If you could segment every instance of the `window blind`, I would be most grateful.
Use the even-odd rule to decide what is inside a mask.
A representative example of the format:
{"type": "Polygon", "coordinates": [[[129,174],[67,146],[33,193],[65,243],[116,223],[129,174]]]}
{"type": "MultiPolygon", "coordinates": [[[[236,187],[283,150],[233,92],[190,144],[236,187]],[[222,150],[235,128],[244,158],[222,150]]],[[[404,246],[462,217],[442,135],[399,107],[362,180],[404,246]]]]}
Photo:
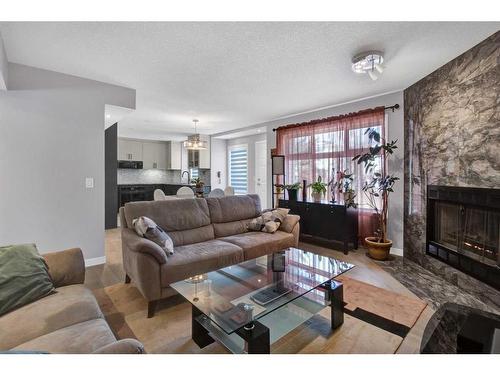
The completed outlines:
{"type": "Polygon", "coordinates": [[[230,178],[230,184],[234,189],[235,193],[240,195],[247,194],[248,188],[248,152],[246,147],[239,147],[230,149],[229,158],[229,162],[230,166],[229,170],[230,178]]]}

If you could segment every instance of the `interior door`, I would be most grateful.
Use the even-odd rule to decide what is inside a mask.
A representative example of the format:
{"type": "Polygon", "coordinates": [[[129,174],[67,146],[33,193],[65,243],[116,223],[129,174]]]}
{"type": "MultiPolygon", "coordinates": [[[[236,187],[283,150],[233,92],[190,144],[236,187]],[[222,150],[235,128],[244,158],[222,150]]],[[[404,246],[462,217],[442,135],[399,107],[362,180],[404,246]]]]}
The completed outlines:
{"type": "Polygon", "coordinates": [[[255,143],[255,193],[259,195],[261,202],[261,208],[268,208],[267,201],[267,143],[264,139],[264,141],[259,141],[255,143]]]}

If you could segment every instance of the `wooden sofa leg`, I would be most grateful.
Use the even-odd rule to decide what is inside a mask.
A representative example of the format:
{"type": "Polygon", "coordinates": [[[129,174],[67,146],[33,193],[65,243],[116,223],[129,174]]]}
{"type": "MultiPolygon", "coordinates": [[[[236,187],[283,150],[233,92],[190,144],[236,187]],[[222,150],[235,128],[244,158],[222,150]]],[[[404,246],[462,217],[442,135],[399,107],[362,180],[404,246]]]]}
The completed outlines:
{"type": "Polygon", "coordinates": [[[154,316],[158,301],[159,300],[154,300],[156,301],[149,301],[148,304],[148,309],[147,318],[151,318],[154,316]]]}
{"type": "Polygon", "coordinates": [[[130,277],[126,274],[125,277],[125,284],[129,284],[131,281],[130,277]]]}

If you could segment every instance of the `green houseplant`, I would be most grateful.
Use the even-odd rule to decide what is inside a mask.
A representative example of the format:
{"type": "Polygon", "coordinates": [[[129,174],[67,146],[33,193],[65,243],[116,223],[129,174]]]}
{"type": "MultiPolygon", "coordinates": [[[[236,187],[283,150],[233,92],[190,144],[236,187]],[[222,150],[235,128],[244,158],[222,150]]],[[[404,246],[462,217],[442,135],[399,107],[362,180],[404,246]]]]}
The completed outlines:
{"type": "Polygon", "coordinates": [[[358,165],[364,163],[365,173],[371,173],[371,177],[365,183],[362,189],[368,199],[368,204],[376,213],[378,220],[378,227],[374,237],[365,237],[365,242],[368,248],[369,254],[372,258],[379,260],[387,260],[390,250],[393,242],[387,238],[387,219],[389,199],[389,194],[393,192],[393,188],[396,182],[399,178],[393,175],[386,173],[383,166],[380,171],[375,171],[377,157],[382,156],[385,162],[388,156],[392,155],[397,147],[397,140],[388,142],[380,136],[380,133],[374,128],[368,128],[365,132],[369,139],[370,146],[368,152],[354,157],[352,161],[357,161],[358,165]]]}
{"type": "Polygon", "coordinates": [[[343,196],[345,207],[351,207],[355,208],[358,206],[355,202],[356,193],[353,187],[353,183],[354,179],[353,174],[348,172],[348,170],[342,170],[344,171],[339,170],[337,173],[337,180],[332,186],[332,195],[333,197],[335,188],[339,194],[343,196]]]}
{"type": "Polygon", "coordinates": [[[327,190],[327,188],[328,184],[322,181],[322,177],[320,176],[319,175],[317,181],[314,182],[307,186],[311,188],[312,192],[311,196],[315,202],[320,202],[322,199],[327,190]]]}
{"type": "Polygon", "coordinates": [[[204,181],[202,181],[200,177],[198,177],[196,178],[191,180],[191,183],[194,184],[195,184],[195,189],[197,193],[203,193],[204,181]]]}
{"type": "Polygon", "coordinates": [[[301,185],[298,181],[297,183],[284,185],[284,187],[287,191],[289,200],[293,200],[296,201],[297,199],[297,194],[299,189],[301,189],[301,185]]]}

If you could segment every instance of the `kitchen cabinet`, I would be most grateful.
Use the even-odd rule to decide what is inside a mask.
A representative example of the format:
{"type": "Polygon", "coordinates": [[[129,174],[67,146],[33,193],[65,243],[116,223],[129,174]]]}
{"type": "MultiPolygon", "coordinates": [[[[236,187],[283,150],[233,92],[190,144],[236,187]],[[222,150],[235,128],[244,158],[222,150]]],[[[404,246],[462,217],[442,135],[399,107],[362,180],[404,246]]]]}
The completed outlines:
{"type": "Polygon", "coordinates": [[[202,140],[206,140],[207,142],[207,149],[205,150],[200,150],[199,153],[199,166],[197,166],[201,169],[210,169],[210,137],[206,136],[201,136],[202,140]]]}
{"type": "Polygon", "coordinates": [[[181,160],[182,146],[181,142],[168,141],[166,146],[167,160],[167,165],[166,169],[175,170],[180,170],[182,169],[181,160]]]}
{"type": "Polygon", "coordinates": [[[118,160],[124,160],[143,161],[143,144],[141,141],[118,138],[118,160]]]}
{"type": "MultiPolygon", "coordinates": [[[[118,140],[118,160],[143,161],[143,169],[151,169],[186,170],[188,163],[187,150],[183,147],[181,142],[169,141],[165,142],[132,140],[120,138],[118,140]]],[[[207,165],[208,159],[208,167],[202,168],[209,168],[209,151],[202,165],[207,165]]]]}
{"type": "Polygon", "coordinates": [[[167,153],[167,144],[164,142],[143,142],[143,169],[167,169],[167,164],[168,160],[167,153]]]}
{"type": "Polygon", "coordinates": [[[207,141],[207,149],[203,150],[187,150],[187,156],[188,160],[187,167],[189,168],[210,169],[210,141],[209,137],[201,136],[201,139],[207,141]]]}

